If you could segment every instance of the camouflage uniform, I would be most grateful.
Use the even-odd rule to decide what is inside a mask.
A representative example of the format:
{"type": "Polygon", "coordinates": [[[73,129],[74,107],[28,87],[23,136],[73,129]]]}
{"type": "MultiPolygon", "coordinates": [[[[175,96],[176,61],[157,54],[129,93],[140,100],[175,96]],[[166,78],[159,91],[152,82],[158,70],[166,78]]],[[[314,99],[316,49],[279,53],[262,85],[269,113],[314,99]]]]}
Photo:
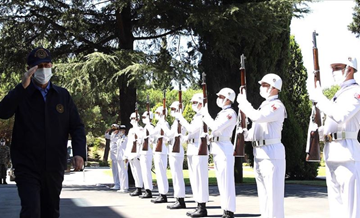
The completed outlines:
{"type": "Polygon", "coordinates": [[[4,184],[6,179],[6,173],[8,163],[9,165],[10,157],[10,151],[9,147],[5,145],[6,146],[1,145],[0,148],[0,183],[1,185],[4,180],[4,184]]]}

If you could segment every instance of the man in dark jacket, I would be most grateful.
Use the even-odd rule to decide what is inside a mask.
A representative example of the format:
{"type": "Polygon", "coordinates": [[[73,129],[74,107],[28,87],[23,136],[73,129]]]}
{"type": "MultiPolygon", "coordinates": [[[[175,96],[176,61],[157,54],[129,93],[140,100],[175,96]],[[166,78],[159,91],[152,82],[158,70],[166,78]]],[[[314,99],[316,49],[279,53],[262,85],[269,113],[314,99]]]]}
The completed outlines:
{"type": "Polygon", "coordinates": [[[15,181],[17,185],[22,207],[20,217],[44,217],[48,218],[59,217],[59,206],[61,189],[67,162],[67,141],[70,133],[72,140],[72,146],[74,157],[74,166],[75,170],[80,170],[83,166],[86,155],[86,142],[84,126],[80,118],[76,107],[68,91],[65,89],[55,85],[50,82],[52,65],[50,52],[46,49],[40,47],[31,51],[27,59],[28,70],[24,75],[21,83],[8,93],[0,103],[0,119],[7,119],[11,117],[15,114],[15,119],[13,131],[11,151],[11,159],[15,172],[15,181]]]}

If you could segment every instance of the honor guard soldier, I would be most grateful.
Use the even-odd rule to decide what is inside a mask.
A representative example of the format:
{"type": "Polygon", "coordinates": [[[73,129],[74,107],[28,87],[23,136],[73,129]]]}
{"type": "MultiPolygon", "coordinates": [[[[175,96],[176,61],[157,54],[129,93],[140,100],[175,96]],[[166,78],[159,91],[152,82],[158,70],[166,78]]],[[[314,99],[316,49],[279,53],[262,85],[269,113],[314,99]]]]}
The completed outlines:
{"type": "MultiPolygon", "coordinates": [[[[174,193],[174,197],[176,198],[176,202],[172,205],[167,206],[168,209],[176,209],[187,208],[184,200],[185,196],[185,186],[183,172],[184,150],[182,145],[183,139],[182,135],[185,134],[185,128],[180,128],[180,133],[178,133],[178,127],[179,123],[176,117],[170,129],[168,129],[166,125],[163,127],[166,136],[169,140],[169,149],[168,153],[169,157],[169,163],[172,176],[173,185],[174,193]],[[174,150],[174,145],[176,147],[174,150]]],[[[179,101],[176,101],[171,104],[170,109],[171,109],[170,114],[173,117],[175,117],[175,113],[179,113],[179,101]]]]}
{"type": "Polygon", "coordinates": [[[278,99],[278,94],[281,90],[282,84],[281,78],[275,74],[267,74],[259,81],[260,87],[260,95],[265,99],[257,110],[253,108],[246,98],[245,92],[239,94],[237,100],[240,109],[252,122],[252,128],[248,131],[243,128],[245,141],[252,141],[254,158],[254,170],[260,204],[260,208],[262,217],[269,217],[284,218],[284,194],[285,172],[285,150],[284,146],[281,142],[281,133],[284,120],[287,116],[285,107],[282,102],[278,99]]]}
{"type": "Polygon", "coordinates": [[[323,94],[319,83],[317,88],[309,91],[309,96],[312,101],[316,103],[316,107],[327,116],[323,127],[319,127],[319,135],[325,142],[324,152],[323,152],[326,165],[326,181],[328,189],[328,195],[331,217],[336,218],[340,217],[351,218],[360,217],[360,208],[359,204],[360,200],[360,145],[357,139],[358,132],[360,127],[360,87],[354,79],[354,73],[357,72],[357,59],[349,57],[342,60],[338,58],[338,62],[331,63],[332,75],[336,83],[340,88],[331,100],[327,99],[323,94]]]}
{"type": "Polygon", "coordinates": [[[10,149],[7,145],[6,147],[6,142],[4,138],[3,137],[0,141],[0,184],[7,184],[6,179],[6,177],[7,167],[10,162],[10,149]]]}
{"type": "Polygon", "coordinates": [[[110,189],[117,190],[120,188],[119,176],[118,173],[117,154],[117,142],[120,136],[119,133],[119,125],[117,124],[112,124],[111,127],[113,131],[112,132],[110,136],[110,157],[112,165],[111,164],[112,170],[112,174],[113,176],[114,186],[110,189]]]}
{"type": "Polygon", "coordinates": [[[231,107],[231,105],[234,101],[236,96],[234,91],[229,88],[222,88],[217,94],[218,97],[216,101],[217,106],[222,109],[217,115],[215,120],[210,116],[206,107],[205,106],[201,112],[203,116],[203,120],[208,126],[211,131],[210,141],[211,143],[210,152],[213,156],[218,186],[221,202],[221,207],[224,211],[222,218],[233,218],[236,207],[236,199],[234,173],[234,168],[235,158],[233,155],[234,147],[231,141],[233,131],[236,125],[237,115],[235,111],[231,107]]]}
{"type": "Polygon", "coordinates": [[[165,125],[169,126],[165,118],[167,114],[167,110],[165,108],[165,115],[164,110],[162,106],[161,106],[156,109],[155,114],[155,119],[158,120],[153,132],[153,137],[157,139],[155,142],[154,151],[154,161],[155,171],[158,189],[159,191],[159,195],[156,199],[152,199],[151,202],[156,203],[167,203],[167,198],[166,193],[167,195],[169,187],[168,180],[166,175],[167,167],[167,157],[168,149],[165,143],[165,137],[163,127],[165,125]]]}
{"type": "Polygon", "coordinates": [[[186,130],[188,134],[184,138],[187,143],[187,157],[189,173],[189,177],[194,200],[197,204],[197,208],[191,212],[187,212],[186,215],[193,217],[202,217],[207,216],[206,204],[209,199],[208,170],[208,155],[199,155],[200,140],[200,136],[203,130],[203,126],[202,115],[199,113],[202,107],[203,97],[203,93],[198,93],[193,95],[191,99],[192,108],[196,113],[193,117],[190,125],[184,117],[183,117],[181,113],[176,113],[175,116],[179,120],[181,124],[186,130]]]}
{"type": "Polygon", "coordinates": [[[127,143],[126,129],[126,125],[120,125],[119,130],[119,137],[117,143],[117,158],[118,174],[119,178],[120,188],[117,192],[123,193],[127,193],[129,188],[128,179],[128,172],[127,163],[125,163],[125,159],[124,159],[127,143]]]}
{"type": "Polygon", "coordinates": [[[152,170],[151,172],[152,165],[153,153],[152,149],[154,146],[154,139],[152,138],[151,137],[154,130],[154,126],[152,125],[153,113],[150,111],[145,111],[142,116],[142,121],[145,125],[142,132],[141,136],[141,140],[142,144],[140,152],[140,161],[141,169],[143,180],[145,192],[141,195],[139,197],[143,199],[150,198],[152,198],[153,183],[152,182],[152,170]]]}
{"type": "Polygon", "coordinates": [[[133,127],[129,130],[128,137],[128,142],[126,147],[125,156],[125,163],[129,162],[130,164],[131,170],[135,183],[136,190],[131,193],[130,192],[130,196],[140,196],[142,193],[143,182],[141,170],[140,159],[140,152],[141,141],[139,136],[138,135],[142,130],[138,123],[139,117],[140,119],[139,115],[134,112],[134,113],[131,114],[130,119],[130,123],[133,127]]]}

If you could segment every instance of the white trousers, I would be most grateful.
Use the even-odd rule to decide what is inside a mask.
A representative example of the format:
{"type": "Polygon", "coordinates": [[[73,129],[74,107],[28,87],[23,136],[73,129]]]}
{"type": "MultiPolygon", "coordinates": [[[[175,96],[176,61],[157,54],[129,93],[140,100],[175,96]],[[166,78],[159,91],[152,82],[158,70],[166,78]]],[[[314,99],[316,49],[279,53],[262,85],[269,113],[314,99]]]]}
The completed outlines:
{"type": "Polygon", "coordinates": [[[140,160],[141,170],[144,186],[145,189],[153,190],[152,175],[151,169],[152,167],[152,155],[140,155],[140,160]]]}
{"type": "Polygon", "coordinates": [[[118,170],[117,160],[113,159],[111,160],[112,162],[112,173],[113,177],[114,185],[118,187],[120,186],[120,183],[119,179],[118,170]]]}
{"type": "Polygon", "coordinates": [[[330,210],[330,215],[332,218],[336,218],[340,217],[345,218],[359,218],[360,216],[360,162],[356,161],[350,161],[346,162],[326,162],[326,179],[328,191],[328,195],[330,210]]]}
{"type": "Polygon", "coordinates": [[[161,154],[155,153],[154,156],[154,162],[156,177],[159,194],[163,194],[164,195],[168,193],[169,186],[168,181],[166,174],[167,166],[167,155],[165,154],[161,154]]]}
{"type": "Polygon", "coordinates": [[[118,172],[120,184],[120,190],[127,190],[129,188],[128,181],[128,163],[125,164],[124,160],[117,160],[118,172]]]}
{"type": "Polygon", "coordinates": [[[259,159],[255,158],[254,163],[254,169],[257,188],[260,204],[260,209],[262,218],[284,218],[284,203],[285,163],[285,159],[259,159]]]}
{"type": "Polygon", "coordinates": [[[174,197],[177,198],[185,198],[185,185],[183,173],[183,166],[184,156],[175,156],[169,155],[169,163],[172,176],[173,187],[174,191],[174,197]]]}
{"type": "Polygon", "coordinates": [[[235,187],[234,170],[234,166],[235,160],[233,155],[232,154],[227,156],[223,155],[214,155],[214,166],[216,173],[216,175],[221,202],[221,208],[228,211],[235,212],[236,208],[236,196],[235,187]]]}
{"type": "Polygon", "coordinates": [[[131,169],[132,174],[135,182],[135,187],[138,188],[142,188],[143,186],[143,181],[141,171],[140,160],[138,158],[134,158],[129,161],[131,169]]]}
{"type": "Polygon", "coordinates": [[[209,198],[209,194],[208,173],[208,155],[200,156],[192,155],[194,156],[188,156],[188,163],[189,175],[193,196],[194,200],[198,203],[204,203],[208,202],[209,198]]]}

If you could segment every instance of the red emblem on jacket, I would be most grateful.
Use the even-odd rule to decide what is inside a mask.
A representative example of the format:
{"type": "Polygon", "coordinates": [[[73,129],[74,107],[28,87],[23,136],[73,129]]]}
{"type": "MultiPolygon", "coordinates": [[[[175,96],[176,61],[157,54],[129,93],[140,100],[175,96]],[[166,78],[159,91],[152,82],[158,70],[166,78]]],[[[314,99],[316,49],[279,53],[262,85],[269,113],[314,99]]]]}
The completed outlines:
{"type": "Polygon", "coordinates": [[[229,120],[233,117],[229,114],[228,113],[227,117],[229,120]]]}
{"type": "Polygon", "coordinates": [[[360,100],[360,94],[359,93],[355,93],[354,96],[357,100],[360,100]]]}
{"type": "Polygon", "coordinates": [[[273,111],[277,110],[277,108],[274,103],[271,107],[272,107],[273,111]]]}

